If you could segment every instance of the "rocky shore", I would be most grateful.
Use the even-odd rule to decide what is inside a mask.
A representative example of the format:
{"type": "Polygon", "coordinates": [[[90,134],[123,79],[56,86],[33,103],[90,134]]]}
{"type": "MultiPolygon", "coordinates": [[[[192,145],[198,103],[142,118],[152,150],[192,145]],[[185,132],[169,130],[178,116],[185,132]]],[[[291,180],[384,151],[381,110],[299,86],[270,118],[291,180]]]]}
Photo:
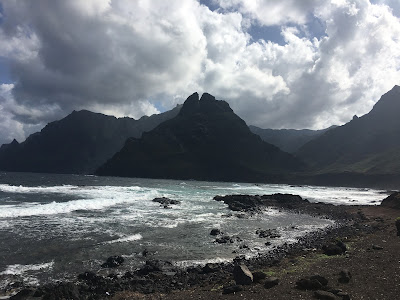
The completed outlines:
{"type": "MultiPolygon", "coordinates": [[[[259,213],[266,206],[288,211],[333,219],[336,221],[334,226],[303,236],[296,244],[284,244],[267,253],[248,259],[243,256],[236,257],[233,262],[224,264],[211,264],[183,269],[164,261],[148,260],[144,266],[132,272],[118,274],[118,266],[124,263],[123,257],[111,256],[102,266],[116,271],[106,276],[89,272],[81,273],[74,282],[62,282],[50,284],[36,288],[30,287],[8,287],[21,290],[9,299],[102,299],[219,299],[224,298],[239,299],[396,299],[400,293],[400,238],[397,234],[395,223],[400,214],[400,193],[394,193],[382,202],[381,206],[337,206],[321,203],[311,203],[295,195],[279,194],[259,196],[238,195],[214,197],[216,201],[223,201],[234,213],[253,214],[259,213]]],[[[239,237],[227,236],[216,229],[210,232],[218,240],[228,242],[239,237]]],[[[260,230],[257,234],[267,240],[278,236],[279,232],[272,230],[260,230]]],[[[166,199],[155,200],[165,206],[176,204],[166,199]]]]}

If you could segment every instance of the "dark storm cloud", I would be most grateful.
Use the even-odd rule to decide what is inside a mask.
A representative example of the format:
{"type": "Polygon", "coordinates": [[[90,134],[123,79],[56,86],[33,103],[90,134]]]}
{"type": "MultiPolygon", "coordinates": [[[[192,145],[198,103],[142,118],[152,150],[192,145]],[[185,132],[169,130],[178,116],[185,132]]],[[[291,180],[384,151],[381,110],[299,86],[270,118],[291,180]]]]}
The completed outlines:
{"type": "Polygon", "coordinates": [[[276,1],[214,0],[206,1],[208,7],[195,0],[178,1],[72,0],[0,1],[3,7],[3,16],[0,25],[0,57],[9,67],[13,84],[1,84],[0,107],[4,119],[0,123],[0,130],[8,137],[10,132],[20,139],[46,123],[65,116],[74,109],[89,109],[104,113],[136,117],[157,112],[157,108],[169,109],[195,91],[208,92],[228,101],[234,109],[247,123],[266,128],[320,128],[348,121],[353,115],[367,112],[381,95],[398,82],[400,66],[400,21],[392,13],[398,6],[392,1],[377,0],[372,5],[369,0],[325,1],[276,1]]]}

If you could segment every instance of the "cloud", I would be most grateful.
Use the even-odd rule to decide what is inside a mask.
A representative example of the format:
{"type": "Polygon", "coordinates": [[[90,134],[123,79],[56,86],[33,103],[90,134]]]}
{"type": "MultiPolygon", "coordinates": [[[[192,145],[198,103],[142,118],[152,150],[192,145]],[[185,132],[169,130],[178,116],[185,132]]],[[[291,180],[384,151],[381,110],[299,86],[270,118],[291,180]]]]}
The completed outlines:
{"type": "Polygon", "coordinates": [[[156,113],[161,109],[169,109],[195,91],[213,93],[217,98],[227,100],[233,108],[247,123],[266,128],[320,128],[349,121],[353,115],[367,113],[383,93],[400,81],[400,21],[396,14],[399,2],[388,0],[370,0],[300,1],[291,0],[277,1],[213,0],[221,8],[214,11],[194,0],[178,1],[141,1],[113,0],[61,1],[41,0],[35,1],[9,0],[1,2],[3,13],[0,22],[0,56],[8,61],[14,82],[2,96],[0,108],[7,113],[0,131],[14,121],[20,125],[15,133],[20,139],[32,129],[65,116],[74,109],[87,109],[119,116],[126,115],[137,118],[143,115],[156,113]],[[280,45],[267,39],[252,40],[251,29],[278,25],[284,42],[280,45]]]}

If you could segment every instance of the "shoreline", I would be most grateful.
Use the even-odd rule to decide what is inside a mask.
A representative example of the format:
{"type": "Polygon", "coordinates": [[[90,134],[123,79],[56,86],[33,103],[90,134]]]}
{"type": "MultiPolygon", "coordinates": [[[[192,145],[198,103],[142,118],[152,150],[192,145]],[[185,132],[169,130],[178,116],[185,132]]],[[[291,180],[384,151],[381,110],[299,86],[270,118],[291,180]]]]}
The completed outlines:
{"type": "MultiPolygon", "coordinates": [[[[186,269],[178,268],[167,262],[153,261],[148,261],[145,266],[133,273],[128,272],[123,275],[110,275],[106,277],[88,272],[79,275],[79,279],[72,282],[64,282],[46,285],[36,288],[26,287],[15,296],[9,299],[60,299],[64,298],[77,299],[126,299],[136,299],[141,297],[145,299],[178,297],[176,299],[191,292],[194,297],[193,293],[209,293],[216,299],[222,297],[223,288],[232,283],[232,272],[235,265],[244,264],[252,271],[281,268],[281,264],[289,257],[300,257],[315,254],[320,255],[322,246],[336,239],[347,239],[361,232],[368,234],[375,232],[373,228],[364,226],[368,219],[363,211],[382,208],[378,206],[348,206],[343,205],[335,206],[331,204],[319,203],[311,203],[296,196],[290,195],[278,196],[279,200],[262,196],[253,196],[243,195],[244,199],[238,202],[237,199],[229,204],[229,199],[225,199],[231,208],[257,214],[257,209],[263,206],[271,206],[292,212],[327,218],[335,220],[335,226],[312,232],[301,237],[295,244],[284,244],[264,254],[248,259],[242,257],[234,259],[232,263],[208,264],[203,267],[190,267],[186,269]],[[245,207],[232,207],[232,203],[242,203],[245,207]],[[214,286],[209,290],[203,291],[205,286],[214,286]],[[216,282],[219,288],[215,288],[216,282]],[[286,197],[287,201],[282,201],[286,197]]],[[[248,287],[244,287],[245,291],[254,285],[248,287]]]]}

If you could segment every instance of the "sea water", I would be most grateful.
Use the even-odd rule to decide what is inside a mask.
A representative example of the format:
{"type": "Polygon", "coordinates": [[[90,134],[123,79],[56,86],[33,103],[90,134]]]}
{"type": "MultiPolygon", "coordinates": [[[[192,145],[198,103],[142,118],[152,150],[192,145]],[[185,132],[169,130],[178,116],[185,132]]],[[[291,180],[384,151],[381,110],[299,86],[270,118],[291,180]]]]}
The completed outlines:
{"type": "Polygon", "coordinates": [[[281,184],[258,184],[165,180],[67,175],[20,173],[0,173],[0,289],[4,289],[9,283],[18,281],[34,285],[61,280],[71,280],[84,271],[106,272],[99,267],[110,255],[122,255],[126,262],[117,272],[133,271],[149,259],[167,260],[179,266],[183,266],[228,261],[241,254],[250,256],[265,252],[285,242],[290,243],[308,232],[322,229],[333,224],[332,220],[297,214],[266,208],[262,214],[240,216],[235,212],[231,212],[224,203],[213,200],[215,195],[242,194],[260,195],[278,193],[296,194],[310,201],[337,204],[356,204],[369,205],[378,204],[386,196],[384,191],[368,189],[303,186],[293,186],[281,184]],[[209,233],[214,227],[231,236],[239,236],[243,241],[219,245],[209,233]],[[271,245],[266,246],[266,239],[259,238],[255,232],[259,229],[275,228],[282,234],[281,238],[270,240],[271,245]],[[152,200],[157,197],[167,197],[182,202],[167,209],[152,200]],[[250,249],[238,249],[245,244],[250,249]],[[143,251],[149,253],[145,258],[143,251]]]}

